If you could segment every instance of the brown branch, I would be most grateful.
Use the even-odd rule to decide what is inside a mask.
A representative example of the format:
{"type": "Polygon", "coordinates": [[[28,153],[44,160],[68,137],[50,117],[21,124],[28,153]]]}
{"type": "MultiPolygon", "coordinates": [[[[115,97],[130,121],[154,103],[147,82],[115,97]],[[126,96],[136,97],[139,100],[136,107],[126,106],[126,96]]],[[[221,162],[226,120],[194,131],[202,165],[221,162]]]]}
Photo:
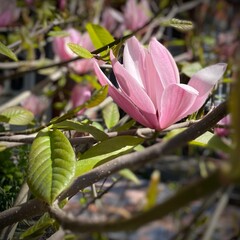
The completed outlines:
{"type": "Polygon", "coordinates": [[[11,208],[0,213],[0,230],[7,226],[12,224],[24,220],[22,219],[27,219],[33,217],[38,216],[46,212],[48,208],[46,204],[43,202],[37,199],[32,199],[34,200],[31,200],[26,203],[11,208]]]}
{"type": "MultiPolygon", "coordinates": [[[[200,121],[194,124],[184,131],[168,141],[156,144],[140,152],[136,152],[121,156],[96,168],[81,176],[77,178],[69,188],[60,196],[58,200],[60,201],[68,197],[76,194],[79,190],[83,189],[96,182],[107,177],[116,172],[124,168],[135,169],[151,161],[160,160],[163,155],[172,151],[186,144],[190,141],[201,135],[214,125],[228,113],[227,108],[227,102],[224,102],[206,116],[200,121]]],[[[0,213],[0,225],[2,228],[21,220],[34,216],[42,214],[46,209],[44,203],[38,200],[32,200],[38,203],[37,209],[32,210],[32,208],[37,207],[31,201],[25,204],[20,205],[16,211],[10,209],[0,213]]]]}
{"type": "Polygon", "coordinates": [[[160,159],[162,155],[170,152],[175,149],[186,145],[189,141],[193,140],[205,132],[212,127],[221,119],[228,114],[227,107],[227,102],[223,102],[215,109],[206,116],[200,121],[194,124],[187,129],[168,141],[159,143],[149,147],[144,150],[145,151],[135,152],[121,156],[107,163],[102,165],[79,177],[74,181],[70,188],[65,191],[60,197],[60,201],[67,197],[75,195],[78,191],[112,174],[117,172],[122,169],[127,168],[134,170],[151,161],[155,161],[160,159]]]}
{"type": "Polygon", "coordinates": [[[144,225],[153,221],[161,218],[172,212],[177,210],[186,205],[192,201],[203,197],[216,191],[221,187],[229,184],[228,179],[225,178],[225,174],[220,171],[217,171],[207,177],[187,186],[179,191],[173,196],[167,199],[162,203],[155,206],[147,211],[138,214],[128,219],[124,219],[101,222],[96,222],[84,220],[79,217],[74,216],[66,213],[62,210],[56,205],[50,208],[50,215],[56,219],[60,223],[63,228],[68,229],[74,232],[103,232],[124,231],[133,230],[144,225]]]}

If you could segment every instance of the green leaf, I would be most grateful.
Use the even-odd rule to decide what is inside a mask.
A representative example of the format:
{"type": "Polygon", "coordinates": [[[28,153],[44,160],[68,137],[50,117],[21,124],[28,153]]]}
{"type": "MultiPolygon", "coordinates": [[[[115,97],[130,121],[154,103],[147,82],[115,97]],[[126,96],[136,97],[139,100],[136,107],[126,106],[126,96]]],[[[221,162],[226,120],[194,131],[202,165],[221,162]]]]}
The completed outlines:
{"type": "Polygon", "coordinates": [[[65,31],[50,31],[48,34],[48,36],[57,37],[65,37],[69,36],[69,33],[65,31]]]}
{"type": "Polygon", "coordinates": [[[56,129],[44,129],[37,135],[31,147],[29,158],[29,162],[27,178],[28,184],[30,189],[34,195],[43,200],[51,204],[56,198],[70,183],[75,174],[75,167],[76,163],[75,158],[75,154],[72,147],[70,143],[63,133],[56,129]]]}
{"type": "Polygon", "coordinates": [[[106,105],[102,111],[104,121],[108,129],[112,128],[113,127],[119,122],[120,116],[118,106],[113,102],[109,103],[107,106],[106,105]]]}
{"type": "Polygon", "coordinates": [[[68,46],[74,53],[83,58],[89,59],[93,57],[93,55],[86,49],[77,44],[71,43],[66,44],[68,45],[68,46]]]}
{"type": "Polygon", "coordinates": [[[7,147],[5,143],[4,145],[1,141],[0,143],[0,152],[1,152],[7,149],[7,147]]]}
{"type": "Polygon", "coordinates": [[[118,172],[118,173],[125,178],[135,183],[136,184],[140,184],[140,181],[134,172],[129,169],[123,169],[118,172]]]}
{"type": "Polygon", "coordinates": [[[105,85],[98,90],[93,93],[90,99],[83,104],[73,109],[72,109],[62,116],[53,118],[50,122],[50,124],[54,124],[59,123],[68,119],[72,118],[81,110],[85,108],[90,108],[96,106],[102,102],[106,97],[108,93],[108,87],[109,86],[105,85]]]}
{"type": "Polygon", "coordinates": [[[186,76],[191,77],[198,71],[202,69],[202,67],[200,63],[198,62],[193,62],[195,63],[190,63],[183,66],[182,69],[182,74],[183,72],[186,76]]]}
{"type": "Polygon", "coordinates": [[[158,190],[160,179],[160,172],[157,170],[155,170],[152,174],[151,176],[149,185],[147,191],[146,195],[147,201],[145,206],[144,209],[147,210],[153,207],[157,202],[158,194],[159,190],[158,190]]]}
{"type": "Polygon", "coordinates": [[[0,121],[15,125],[26,125],[30,123],[34,118],[34,116],[32,112],[22,107],[18,106],[13,106],[15,107],[10,107],[4,110],[0,113],[0,121]]]}
{"type": "Polygon", "coordinates": [[[85,107],[88,108],[94,107],[98,105],[107,97],[108,91],[108,85],[106,85],[104,86],[100,89],[94,92],[90,99],[85,103],[85,107]]]}
{"type": "MultiPolygon", "coordinates": [[[[114,41],[114,37],[110,34],[108,30],[101,26],[96,24],[88,23],[86,26],[86,28],[92,41],[95,48],[97,49],[107,45],[112,42],[114,41]]],[[[108,53],[107,51],[103,51],[103,52],[99,54],[103,57],[108,53]]]]}
{"type": "Polygon", "coordinates": [[[143,142],[143,139],[137,137],[131,136],[117,136],[117,137],[109,139],[97,144],[85,152],[81,155],[79,161],[77,161],[76,176],[82,175],[83,174],[97,166],[102,164],[115,158],[119,156],[127,153],[133,150],[134,147],[143,142]]]}
{"type": "Polygon", "coordinates": [[[198,146],[202,147],[205,147],[214,150],[222,151],[226,153],[230,153],[231,151],[231,147],[227,145],[227,144],[223,142],[221,138],[214,134],[208,131],[206,132],[194,140],[189,143],[192,145],[198,146]]]}
{"type": "Polygon", "coordinates": [[[55,223],[55,220],[50,217],[48,213],[45,213],[34,225],[29,228],[23,233],[21,234],[20,238],[21,240],[26,239],[40,239],[40,238],[44,233],[46,228],[50,227],[51,226],[55,223]]]}
{"type": "Polygon", "coordinates": [[[194,26],[192,22],[190,21],[182,20],[174,18],[172,18],[172,19],[161,24],[168,27],[172,27],[176,28],[176,29],[184,32],[187,31],[192,30],[194,26]]]}
{"type": "Polygon", "coordinates": [[[68,120],[61,122],[53,125],[53,128],[55,128],[67,130],[75,130],[81,132],[86,132],[91,134],[96,140],[101,141],[102,141],[108,138],[108,135],[102,131],[93,126],[92,126],[88,123],[82,123],[74,121],[68,120]]]}
{"type": "Polygon", "coordinates": [[[11,50],[1,42],[0,43],[0,54],[4,55],[15,61],[18,61],[17,57],[12,50],[11,50]]]}

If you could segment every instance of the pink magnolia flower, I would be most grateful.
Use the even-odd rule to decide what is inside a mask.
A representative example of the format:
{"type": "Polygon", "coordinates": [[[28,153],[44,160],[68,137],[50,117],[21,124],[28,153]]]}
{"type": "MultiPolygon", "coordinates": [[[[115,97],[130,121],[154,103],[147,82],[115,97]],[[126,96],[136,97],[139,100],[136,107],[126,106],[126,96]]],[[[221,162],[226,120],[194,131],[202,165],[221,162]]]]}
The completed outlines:
{"type": "Polygon", "coordinates": [[[229,135],[230,131],[229,126],[230,128],[231,121],[231,117],[232,116],[228,115],[226,116],[218,122],[218,124],[226,126],[228,128],[222,128],[218,127],[214,129],[215,134],[216,134],[221,137],[225,137],[229,135]]]}
{"type": "Polygon", "coordinates": [[[148,2],[145,0],[141,0],[138,4],[136,0],[128,0],[124,8],[124,22],[127,29],[131,30],[135,30],[141,27],[149,20],[150,16],[150,10],[148,2]]]}
{"type": "Polygon", "coordinates": [[[16,0],[0,0],[0,27],[5,27],[10,26],[18,19],[20,14],[20,10],[16,5],[16,0]]]}
{"type": "Polygon", "coordinates": [[[148,1],[144,0],[141,0],[139,3],[135,0],[128,0],[130,1],[126,1],[126,3],[124,7],[123,8],[123,13],[117,10],[110,7],[105,8],[102,15],[102,22],[101,24],[116,37],[121,37],[123,34],[125,30],[129,30],[133,31],[141,27],[150,19],[151,13],[148,1]]]}
{"type": "Polygon", "coordinates": [[[48,107],[47,101],[43,98],[39,96],[33,94],[28,97],[29,98],[24,99],[21,103],[22,107],[23,107],[30,111],[36,116],[38,115],[38,116],[42,114],[44,110],[48,107]]]}
{"type": "Polygon", "coordinates": [[[104,74],[96,62],[94,65],[95,72],[102,86],[109,84],[109,94],[118,105],[128,114],[134,119],[143,125],[147,127],[159,130],[164,129],[176,122],[198,110],[204,103],[208,96],[214,86],[222,76],[226,68],[226,64],[222,63],[216,64],[205,68],[193,75],[188,84],[181,84],[177,66],[170,52],[160,43],[154,37],[150,42],[148,49],[144,48],[134,36],[126,42],[123,55],[123,65],[119,63],[112,53],[110,57],[113,69],[119,88],[116,88],[104,74]]]}
{"type": "MultiPolygon", "coordinates": [[[[69,60],[77,56],[68,46],[67,44],[69,43],[73,43],[78,44],[90,51],[94,50],[94,48],[91,41],[89,36],[88,33],[81,34],[80,32],[72,28],[65,31],[68,32],[69,36],[63,37],[56,37],[53,41],[53,46],[54,52],[58,55],[61,60],[69,60]]],[[[75,70],[77,73],[82,74],[87,72],[93,69],[93,63],[92,59],[83,59],[72,62],[68,65],[75,70]]]]}
{"type": "MultiPolygon", "coordinates": [[[[71,98],[72,107],[74,108],[78,106],[83,104],[85,102],[90,99],[91,95],[91,90],[89,86],[86,85],[76,84],[72,91],[71,98]]],[[[84,111],[84,109],[80,111],[79,110],[78,114],[82,114],[84,111]]]]}

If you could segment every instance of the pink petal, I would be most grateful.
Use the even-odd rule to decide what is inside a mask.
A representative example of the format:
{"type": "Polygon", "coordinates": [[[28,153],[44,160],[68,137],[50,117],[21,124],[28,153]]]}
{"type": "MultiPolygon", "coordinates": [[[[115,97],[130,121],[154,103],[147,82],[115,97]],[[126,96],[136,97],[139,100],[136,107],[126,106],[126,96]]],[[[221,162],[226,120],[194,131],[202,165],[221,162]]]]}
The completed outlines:
{"type": "Polygon", "coordinates": [[[124,48],[123,59],[123,65],[128,72],[134,77],[143,88],[145,87],[143,82],[142,81],[144,80],[144,76],[143,71],[144,73],[144,65],[145,51],[144,53],[143,48],[140,44],[136,37],[132,37],[128,40],[127,40],[124,48]]]}
{"type": "Polygon", "coordinates": [[[180,83],[179,74],[179,72],[176,64],[172,56],[168,50],[161,43],[156,40],[156,38],[152,38],[149,45],[149,51],[153,61],[153,63],[158,73],[161,83],[164,89],[165,88],[171,84],[176,84],[180,83]]]}
{"type": "Polygon", "coordinates": [[[153,103],[147,94],[142,87],[138,82],[115,58],[114,59],[112,53],[111,55],[111,59],[114,73],[121,89],[131,100],[136,106],[136,107],[145,112],[151,114],[156,114],[156,110],[154,105],[153,103]]]}
{"type": "Polygon", "coordinates": [[[102,85],[108,85],[109,87],[109,94],[117,104],[118,106],[124,110],[127,114],[140,123],[146,127],[155,128],[155,125],[151,124],[142,114],[139,110],[133,103],[126,94],[115,88],[113,85],[101,70],[99,66],[95,60],[94,65],[94,69],[99,81],[101,84],[102,85]]]}
{"type": "Polygon", "coordinates": [[[189,114],[190,114],[196,111],[203,105],[207,98],[209,94],[212,90],[215,84],[220,80],[224,73],[226,69],[227,65],[224,63],[220,63],[205,68],[199,71],[195,74],[194,74],[190,80],[188,85],[191,86],[196,89],[199,93],[199,95],[191,109],[189,109],[189,114]]]}
{"type": "Polygon", "coordinates": [[[150,55],[147,49],[142,46],[136,38],[137,37],[131,37],[126,43],[124,50],[123,64],[126,69],[138,82],[145,90],[147,94],[148,94],[155,106],[156,107],[157,106],[157,102],[160,97],[161,100],[161,96],[163,89],[163,87],[160,80],[158,76],[158,74],[153,63],[150,55]]]}
{"type": "Polygon", "coordinates": [[[196,90],[189,86],[184,84],[172,84],[165,89],[163,94],[161,103],[159,103],[159,107],[160,123],[161,130],[162,129],[169,127],[169,126],[187,116],[188,110],[193,104],[198,96],[198,92],[196,90]]]}

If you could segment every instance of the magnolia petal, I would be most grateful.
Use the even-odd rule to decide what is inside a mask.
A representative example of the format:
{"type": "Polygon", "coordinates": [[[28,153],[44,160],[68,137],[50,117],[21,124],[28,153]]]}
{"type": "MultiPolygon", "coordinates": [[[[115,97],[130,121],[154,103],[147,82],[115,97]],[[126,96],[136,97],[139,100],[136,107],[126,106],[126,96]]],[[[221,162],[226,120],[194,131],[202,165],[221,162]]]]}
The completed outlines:
{"type": "Polygon", "coordinates": [[[95,60],[94,64],[94,68],[95,74],[96,74],[101,85],[108,85],[109,87],[108,92],[110,96],[111,96],[118,106],[130,116],[138,122],[143,125],[150,128],[154,128],[154,125],[149,122],[142,114],[139,110],[129,98],[129,97],[118,89],[116,89],[114,85],[111,82],[101,70],[99,66],[95,60]]]}
{"type": "Polygon", "coordinates": [[[144,78],[143,76],[144,66],[143,61],[144,63],[144,53],[142,45],[140,45],[140,44],[136,37],[131,37],[131,38],[127,40],[124,48],[123,59],[123,65],[126,70],[137,80],[140,85],[144,88],[144,83],[142,82],[144,78]]]}
{"type": "Polygon", "coordinates": [[[196,111],[203,105],[214,86],[221,78],[226,70],[227,64],[223,63],[219,63],[205,68],[199,71],[195,74],[193,75],[188,84],[190,86],[196,89],[199,93],[199,95],[191,109],[189,109],[189,114],[190,114],[196,111]]]}
{"type": "Polygon", "coordinates": [[[179,74],[179,72],[176,64],[175,61],[170,53],[167,49],[167,48],[163,46],[160,42],[158,42],[156,38],[152,38],[149,45],[149,51],[153,61],[153,63],[158,73],[161,83],[164,89],[165,88],[171,84],[176,84],[180,83],[179,74]]]}
{"type": "Polygon", "coordinates": [[[143,111],[147,113],[154,114],[156,114],[156,110],[154,105],[153,103],[147,94],[142,87],[137,81],[137,80],[130,75],[130,74],[112,55],[111,58],[114,73],[121,89],[131,100],[136,106],[138,108],[143,111]]]}
{"type": "Polygon", "coordinates": [[[193,88],[187,85],[183,84],[172,84],[165,89],[163,94],[161,103],[159,103],[159,105],[160,125],[161,129],[164,129],[176,122],[187,116],[188,109],[192,106],[196,99],[198,95],[198,92],[193,88]]]}
{"type": "Polygon", "coordinates": [[[133,37],[128,40],[127,41],[124,50],[123,65],[126,69],[139,83],[145,90],[148,95],[151,99],[155,106],[157,106],[157,98],[161,98],[161,96],[163,88],[160,80],[158,76],[158,74],[152,61],[152,59],[147,49],[142,46],[139,42],[136,37],[133,37]]]}

